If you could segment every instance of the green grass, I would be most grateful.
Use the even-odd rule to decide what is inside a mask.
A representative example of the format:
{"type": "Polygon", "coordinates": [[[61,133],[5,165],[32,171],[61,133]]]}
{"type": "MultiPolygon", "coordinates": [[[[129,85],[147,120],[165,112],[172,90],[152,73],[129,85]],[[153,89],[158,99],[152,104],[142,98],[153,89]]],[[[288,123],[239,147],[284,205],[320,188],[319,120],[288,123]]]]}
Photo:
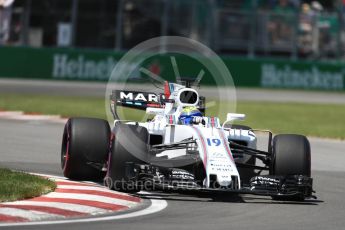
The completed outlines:
{"type": "Polygon", "coordinates": [[[5,169],[0,168],[0,202],[11,201],[31,198],[39,196],[55,190],[56,186],[54,182],[44,178],[37,176],[21,172],[16,172],[5,169]]]}
{"type": "Polygon", "coordinates": [[[29,95],[7,94],[0,94],[0,109],[11,110],[20,110],[26,112],[35,112],[39,113],[60,115],[67,116],[81,116],[81,115],[101,118],[105,118],[105,107],[104,98],[86,97],[73,97],[59,96],[37,95],[29,95]]]}
{"type": "Polygon", "coordinates": [[[259,103],[255,102],[240,102],[237,111],[247,114],[247,117],[245,123],[252,127],[271,130],[275,133],[296,133],[310,136],[334,138],[345,139],[345,105],[312,104],[300,103],[273,103],[263,102],[259,103]]]}
{"type": "MultiPolygon", "coordinates": [[[[254,128],[265,129],[269,129],[276,133],[298,133],[310,136],[324,137],[345,139],[345,105],[319,104],[295,103],[259,102],[247,101],[240,101],[237,105],[237,112],[247,114],[246,120],[242,123],[250,126],[254,128]]],[[[87,116],[101,118],[105,118],[105,107],[104,98],[84,97],[78,97],[27,95],[0,94],[0,109],[11,110],[21,110],[27,112],[37,112],[47,114],[57,114],[65,116],[87,116]]],[[[127,118],[135,120],[143,116],[141,112],[132,109],[126,109],[127,118]]],[[[218,106],[207,109],[207,115],[213,115],[218,106]]],[[[222,102],[217,105],[224,107],[226,102],[222,102]]],[[[225,114],[221,114],[221,119],[225,119],[225,114]]]]}

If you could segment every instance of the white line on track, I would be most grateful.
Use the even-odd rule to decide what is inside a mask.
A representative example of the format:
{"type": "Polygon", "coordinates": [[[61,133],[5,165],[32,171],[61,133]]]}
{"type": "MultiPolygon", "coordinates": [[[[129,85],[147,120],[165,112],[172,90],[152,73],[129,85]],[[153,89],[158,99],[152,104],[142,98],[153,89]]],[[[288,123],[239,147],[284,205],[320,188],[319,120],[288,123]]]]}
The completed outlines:
{"type": "Polygon", "coordinates": [[[89,213],[95,214],[100,213],[106,213],[108,210],[103,209],[85,205],[79,204],[72,204],[60,202],[47,202],[39,201],[41,202],[33,201],[28,201],[22,200],[24,201],[19,201],[2,203],[0,204],[13,205],[27,205],[36,206],[53,207],[57,208],[62,209],[79,212],[86,213],[86,214],[89,213]],[[62,205],[63,203],[63,207],[62,205]]]}
{"type": "MultiPolygon", "coordinates": [[[[110,193],[115,194],[120,194],[126,196],[126,194],[120,193],[113,190],[108,189],[104,187],[92,186],[94,185],[89,186],[85,185],[86,186],[72,185],[59,185],[58,183],[57,188],[60,189],[64,189],[81,190],[86,190],[101,191],[110,193]]],[[[128,197],[130,197],[129,195],[128,197]]]]}
{"type": "MultiPolygon", "coordinates": [[[[89,186],[67,185],[57,185],[57,189],[61,189],[76,190],[80,190],[93,191],[98,192],[96,191],[107,193],[107,194],[118,195],[122,197],[134,198],[132,197],[134,196],[127,195],[129,194],[119,192],[112,190],[109,189],[104,187],[92,186],[93,185],[89,186]]],[[[118,199],[122,199],[124,198],[120,198],[118,199]]]]}
{"type": "Polygon", "coordinates": [[[106,203],[112,204],[121,205],[125,206],[130,207],[134,206],[138,204],[137,202],[132,202],[130,201],[113,198],[97,195],[82,194],[66,193],[52,192],[45,195],[43,197],[55,198],[59,198],[66,199],[64,198],[78,199],[92,201],[100,201],[106,203]]]}
{"type": "Polygon", "coordinates": [[[0,214],[9,215],[11,215],[11,213],[15,213],[15,217],[19,217],[35,221],[42,219],[53,218],[59,218],[63,217],[63,216],[55,214],[49,214],[44,212],[28,210],[24,210],[15,208],[1,208],[0,210],[0,214]]]}
{"type": "Polygon", "coordinates": [[[61,176],[53,175],[38,173],[29,173],[31,174],[39,176],[41,176],[49,178],[55,181],[55,182],[59,182],[63,181],[64,182],[69,181],[67,182],[84,183],[91,184],[97,186],[104,188],[106,188],[98,183],[91,181],[73,181],[68,179],[68,178],[61,176]]]}
{"type": "Polygon", "coordinates": [[[64,181],[68,180],[66,177],[54,175],[44,174],[40,173],[36,173],[30,172],[30,174],[40,176],[47,177],[52,179],[56,179],[60,181],[62,180],[64,181]]]}

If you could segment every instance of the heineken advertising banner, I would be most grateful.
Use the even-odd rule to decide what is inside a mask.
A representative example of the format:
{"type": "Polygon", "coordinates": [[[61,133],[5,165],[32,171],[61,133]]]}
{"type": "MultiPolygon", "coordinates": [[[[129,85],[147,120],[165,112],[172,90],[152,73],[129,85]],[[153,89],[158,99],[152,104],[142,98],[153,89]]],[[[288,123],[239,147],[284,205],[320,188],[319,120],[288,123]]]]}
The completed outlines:
{"type": "MultiPolygon", "coordinates": [[[[0,47],[0,76],[8,78],[22,78],[74,80],[95,81],[107,81],[114,67],[122,57],[122,53],[107,51],[94,51],[77,49],[59,48],[48,48],[0,47]]],[[[304,89],[331,90],[345,90],[345,66],[338,64],[330,64],[326,63],[282,60],[262,59],[251,59],[227,57],[222,58],[231,73],[236,86],[247,87],[281,88],[304,89]]],[[[147,59],[143,58],[141,63],[122,63],[121,67],[129,70],[133,79],[145,78],[144,74],[138,70],[142,67],[169,80],[174,80],[174,72],[170,61],[170,57],[166,55],[156,55],[147,59]]],[[[211,85],[215,84],[211,79],[210,74],[198,60],[182,55],[175,56],[179,71],[181,76],[190,77],[196,77],[201,70],[204,70],[205,74],[200,84],[211,85]]],[[[121,81],[123,76],[117,76],[117,80],[121,81]]]]}

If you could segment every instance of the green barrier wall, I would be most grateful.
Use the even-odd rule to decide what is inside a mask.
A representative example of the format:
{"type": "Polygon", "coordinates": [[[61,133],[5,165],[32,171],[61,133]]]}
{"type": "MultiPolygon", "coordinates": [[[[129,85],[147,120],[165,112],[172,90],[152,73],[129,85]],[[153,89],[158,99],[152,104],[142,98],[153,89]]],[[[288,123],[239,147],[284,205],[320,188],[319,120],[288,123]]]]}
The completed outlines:
{"type": "MultiPolygon", "coordinates": [[[[44,48],[0,47],[0,76],[8,78],[23,78],[77,80],[107,81],[113,68],[117,63],[123,54],[109,51],[94,51],[78,49],[44,48]]],[[[300,89],[337,90],[345,90],[345,66],[341,64],[332,64],[316,62],[295,62],[287,60],[257,59],[251,59],[227,57],[223,57],[224,62],[230,71],[234,80],[235,86],[248,87],[285,88],[300,89]]],[[[181,76],[196,77],[202,68],[206,72],[201,84],[213,85],[214,81],[205,67],[195,59],[182,55],[175,55],[181,76]]],[[[142,62],[141,66],[170,80],[174,80],[174,74],[169,56],[160,55],[156,55],[142,62]]],[[[143,73],[139,71],[138,67],[132,73],[132,77],[137,78],[143,77],[143,73]]],[[[133,69],[137,63],[125,63],[123,68],[133,69]]],[[[119,82],[122,76],[118,76],[119,82]]]]}

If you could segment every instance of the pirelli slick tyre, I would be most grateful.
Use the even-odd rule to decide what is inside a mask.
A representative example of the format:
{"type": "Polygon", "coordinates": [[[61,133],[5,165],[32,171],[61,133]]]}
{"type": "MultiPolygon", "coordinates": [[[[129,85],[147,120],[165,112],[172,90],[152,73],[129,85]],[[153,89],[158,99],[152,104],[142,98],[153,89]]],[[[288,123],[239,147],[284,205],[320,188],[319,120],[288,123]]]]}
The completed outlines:
{"type": "Polygon", "coordinates": [[[128,163],[141,164],[147,161],[148,154],[148,150],[149,134],[146,128],[139,126],[135,125],[121,124],[121,123],[116,125],[113,131],[113,135],[112,144],[108,169],[108,173],[105,179],[105,183],[108,187],[119,191],[132,192],[136,192],[140,191],[140,187],[134,182],[130,180],[127,176],[126,171],[128,163]]]}
{"type": "Polygon", "coordinates": [[[101,167],[106,161],[109,152],[110,132],[110,128],[108,122],[102,119],[88,118],[70,118],[65,125],[62,141],[61,154],[61,166],[65,177],[76,180],[99,180],[104,179],[105,173],[95,167],[95,165],[99,165],[101,167]]]}
{"type": "Polygon", "coordinates": [[[283,134],[277,135],[273,138],[273,144],[271,172],[272,175],[302,175],[310,177],[311,173],[311,161],[310,163],[311,156],[310,145],[308,140],[305,136],[292,134],[283,134]]]}
{"type": "MultiPolygon", "coordinates": [[[[311,175],[311,155],[310,144],[308,140],[305,136],[292,134],[282,134],[280,135],[276,135],[273,139],[272,159],[270,169],[270,174],[273,175],[283,176],[292,175],[302,175],[310,177],[311,175]]],[[[285,200],[302,200],[305,198],[302,196],[290,196],[288,197],[273,197],[274,199],[285,200]]]]}

